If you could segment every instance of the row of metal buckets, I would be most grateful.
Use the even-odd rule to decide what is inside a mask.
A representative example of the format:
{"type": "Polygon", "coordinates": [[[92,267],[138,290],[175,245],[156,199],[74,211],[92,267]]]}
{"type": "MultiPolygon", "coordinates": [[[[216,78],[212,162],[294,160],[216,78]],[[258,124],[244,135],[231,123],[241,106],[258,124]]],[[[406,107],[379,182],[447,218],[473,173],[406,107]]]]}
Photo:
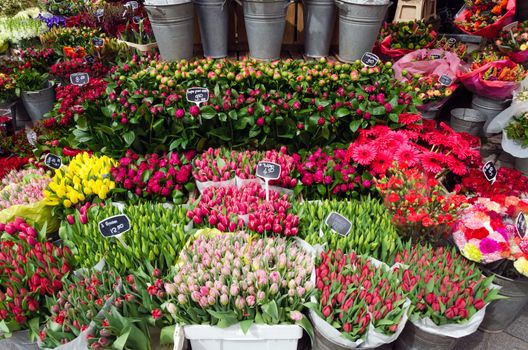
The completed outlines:
{"type": "MultiPolygon", "coordinates": [[[[146,0],[145,5],[162,58],[166,60],[186,59],[193,57],[194,8],[198,14],[202,44],[205,57],[219,58],[226,57],[228,53],[229,8],[229,0],[146,0]]],[[[366,52],[371,51],[390,4],[389,0],[376,0],[365,3],[365,0],[303,0],[304,8],[305,53],[308,57],[323,57],[328,55],[334,27],[337,7],[339,20],[339,58],[343,61],[356,61],[366,52]]],[[[233,0],[243,7],[245,25],[251,57],[264,60],[279,59],[285,26],[287,7],[295,0],[233,0]]]]}

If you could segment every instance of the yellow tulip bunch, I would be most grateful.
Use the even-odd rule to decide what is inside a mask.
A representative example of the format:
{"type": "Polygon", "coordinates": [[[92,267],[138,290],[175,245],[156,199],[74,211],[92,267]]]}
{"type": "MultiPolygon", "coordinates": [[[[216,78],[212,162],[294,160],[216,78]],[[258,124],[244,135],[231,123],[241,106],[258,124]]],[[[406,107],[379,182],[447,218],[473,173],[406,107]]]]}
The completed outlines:
{"type": "Polygon", "coordinates": [[[45,200],[47,205],[54,206],[62,204],[64,207],[68,208],[79,203],[82,203],[88,199],[97,197],[101,200],[105,200],[109,192],[115,188],[115,182],[110,179],[110,169],[118,163],[116,161],[106,156],[91,156],[87,153],[81,153],[74,157],[69,165],[56,170],[55,175],[49,184],[48,189],[44,191],[45,200]]]}

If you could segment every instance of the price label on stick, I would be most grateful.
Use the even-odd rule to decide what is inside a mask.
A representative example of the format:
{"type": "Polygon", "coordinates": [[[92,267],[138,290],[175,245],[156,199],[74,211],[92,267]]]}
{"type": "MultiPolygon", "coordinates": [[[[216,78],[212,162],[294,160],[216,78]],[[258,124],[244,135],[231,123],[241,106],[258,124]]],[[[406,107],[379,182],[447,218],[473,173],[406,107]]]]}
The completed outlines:
{"type": "Polygon", "coordinates": [[[452,46],[456,44],[456,39],[454,38],[449,38],[447,41],[448,44],[452,46]]]}
{"type": "Polygon", "coordinates": [[[98,9],[97,9],[95,13],[95,17],[96,16],[99,21],[100,19],[100,18],[104,16],[104,9],[102,8],[98,9]]]}
{"type": "MultiPolygon", "coordinates": [[[[201,104],[208,101],[209,99],[209,91],[207,88],[203,87],[192,87],[186,90],[186,97],[187,101],[196,104],[199,108],[201,104]]],[[[201,114],[200,116],[199,114],[199,120],[200,126],[202,123],[201,114]]]]}
{"type": "Polygon", "coordinates": [[[114,237],[119,240],[122,245],[126,248],[129,248],[120,236],[127,232],[131,229],[130,221],[127,215],[121,214],[104,219],[97,224],[101,235],[107,238],[114,237]]]}
{"type": "Polygon", "coordinates": [[[86,63],[93,64],[95,61],[94,57],[92,55],[88,55],[84,57],[84,60],[86,63]]]}
{"type": "Polygon", "coordinates": [[[133,20],[134,23],[139,25],[143,20],[143,18],[139,16],[135,16],[134,15],[133,20]]]}
{"type": "Polygon", "coordinates": [[[352,226],[351,222],[346,218],[340,214],[339,214],[335,212],[331,212],[328,216],[325,221],[325,224],[335,232],[342,236],[346,236],[350,233],[352,226]]]}
{"type": "Polygon", "coordinates": [[[513,22],[509,24],[504,26],[503,29],[503,30],[508,31],[510,31],[517,27],[519,23],[520,22],[516,21],[514,22],[513,22]]]}
{"type": "Polygon", "coordinates": [[[441,75],[439,79],[440,84],[441,84],[445,86],[450,86],[452,84],[453,80],[453,79],[446,75],[441,75]]]}
{"type": "Polygon", "coordinates": [[[488,181],[492,184],[496,181],[496,179],[498,172],[493,162],[489,161],[483,166],[483,171],[484,175],[488,181]]]}
{"type": "Polygon", "coordinates": [[[432,60],[440,59],[441,57],[441,55],[437,54],[431,54],[430,57],[432,60]]]}
{"type": "Polygon", "coordinates": [[[47,166],[53,169],[60,169],[62,165],[62,162],[61,157],[50,153],[49,152],[46,156],[44,161],[47,166]]]}
{"type": "Polygon", "coordinates": [[[125,3],[124,7],[130,8],[130,9],[134,10],[138,9],[139,5],[137,1],[127,1],[129,2],[125,3]]]}
{"type": "Polygon", "coordinates": [[[96,47],[102,47],[104,44],[104,40],[100,38],[96,37],[95,36],[92,40],[93,45],[96,47]]]}
{"type": "Polygon", "coordinates": [[[519,213],[516,220],[516,229],[517,233],[521,239],[525,239],[524,238],[526,234],[527,226],[525,215],[523,213],[519,213]]]}
{"type": "Polygon", "coordinates": [[[370,52],[365,52],[367,53],[364,53],[361,59],[361,61],[365,66],[370,67],[374,67],[378,64],[380,60],[378,56],[370,52]]]}
{"type": "Polygon", "coordinates": [[[266,194],[266,201],[269,201],[269,180],[275,180],[279,179],[281,172],[281,165],[271,162],[262,161],[257,164],[257,168],[256,175],[261,178],[265,180],[266,194]]]}
{"type": "Polygon", "coordinates": [[[37,142],[37,135],[35,131],[31,129],[26,129],[26,133],[27,139],[30,144],[35,147],[37,142]]]}
{"type": "Polygon", "coordinates": [[[88,84],[90,79],[88,73],[74,73],[70,75],[70,80],[71,84],[81,86],[88,84]]]}

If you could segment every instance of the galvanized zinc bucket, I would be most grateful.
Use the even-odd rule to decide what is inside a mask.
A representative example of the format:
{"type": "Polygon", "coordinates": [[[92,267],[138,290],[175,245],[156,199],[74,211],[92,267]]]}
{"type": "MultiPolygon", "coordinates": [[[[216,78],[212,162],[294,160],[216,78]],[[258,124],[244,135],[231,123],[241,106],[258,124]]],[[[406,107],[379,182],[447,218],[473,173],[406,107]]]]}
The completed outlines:
{"type": "MultiPolygon", "coordinates": [[[[350,350],[350,347],[346,347],[335,342],[331,339],[328,338],[323,334],[319,331],[317,327],[314,327],[315,336],[313,342],[313,350],[350,350]]],[[[375,348],[361,347],[361,349],[371,349],[384,350],[388,350],[392,349],[392,344],[385,344],[375,348]]]]}
{"type": "Polygon", "coordinates": [[[474,136],[479,136],[486,121],[486,116],[483,115],[477,110],[465,108],[457,108],[452,110],[451,111],[451,120],[450,125],[452,129],[458,132],[465,132],[470,134],[474,136]]]}
{"type": "Polygon", "coordinates": [[[410,322],[407,323],[403,331],[395,342],[394,350],[450,350],[454,348],[458,342],[458,338],[454,338],[450,337],[437,335],[425,332],[415,326],[410,322]]]}
{"type": "Polygon", "coordinates": [[[484,126],[484,130],[486,130],[488,125],[493,119],[497,115],[504,110],[511,104],[511,100],[496,100],[484,97],[474,94],[472,100],[471,108],[477,110],[487,118],[486,122],[484,126]]]}
{"type": "Polygon", "coordinates": [[[262,60],[272,60],[279,59],[284,32],[286,11],[291,2],[286,2],[283,0],[243,0],[243,5],[245,26],[247,34],[250,53],[251,57],[262,60]]]}
{"type": "Polygon", "coordinates": [[[524,174],[528,176],[528,158],[521,158],[515,157],[515,169],[519,170],[520,171],[524,174]]]}
{"type": "Polygon", "coordinates": [[[49,112],[53,107],[55,100],[55,94],[54,85],[52,82],[48,82],[48,86],[44,89],[35,91],[21,91],[21,98],[23,105],[32,121],[35,122],[42,119],[43,115],[49,112]]]}
{"type": "Polygon", "coordinates": [[[145,8],[148,14],[156,40],[158,44],[162,59],[171,61],[190,58],[193,56],[194,24],[194,8],[191,0],[149,0],[145,2],[145,8]]]}
{"type": "Polygon", "coordinates": [[[383,0],[374,1],[358,0],[334,0],[339,10],[338,14],[339,20],[339,51],[338,58],[342,61],[347,62],[351,62],[361,58],[364,53],[372,51],[382,23],[385,17],[388,7],[392,4],[389,2],[383,2],[383,0]]]}
{"type": "Polygon", "coordinates": [[[328,55],[335,23],[335,7],[334,0],[303,0],[304,10],[304,18],[305,54],[309,57],[324,57],[328,55]]]}
{"type": "Polygon", "coordinates": [[[200,32],[202,45],[204,52],[204,56],[215,58],[222,58],[227,56],[228,52],[228,40],[229,0],[193,0],[199,20],[200,32]]]}
{"type": "Polygon", "coordinates": [[[500,276],[495,274],[494,283],[501,286],[500,295],[508,297],[507,299],[494,300],[486,309],[485,317],[479,328],[482,331],[489,333],[500,333],[511,325],[519,316],[522,312],[524,308],[528,303],[528,279],[522,276],[519,280],[514,280],[500,276]]]}

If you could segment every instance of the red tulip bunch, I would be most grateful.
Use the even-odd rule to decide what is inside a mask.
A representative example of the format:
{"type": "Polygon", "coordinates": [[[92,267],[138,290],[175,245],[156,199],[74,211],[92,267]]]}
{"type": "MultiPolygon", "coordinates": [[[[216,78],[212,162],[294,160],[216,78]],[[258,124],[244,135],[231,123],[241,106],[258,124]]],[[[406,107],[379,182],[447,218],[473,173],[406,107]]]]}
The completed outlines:
{"type": "Polygon", "coordinates": [[[6,224],[0,223],[0,234],[4,232],[12,236],[18,236],[18,238],[23,240],[27,242],[30,246],[34,246],[37,242],[38,237],[38,233],[36,229],[27,223],[24,219],[20,217],[16,217],[14,221],[6,224]]]}
{"type": "Polygon", "coordinates": [[[70,262],[71,254],[68,248],[63,248],[47,243],[34,242],[35,231],[19,218],[15,222],[6,225],[3,229],[11,235],[0,242],[0,318],[7,326],[11,332],[17,330],[26,328],[29,319],[40,315],[42,304],[46,296],[52,296],[63,288],[63,279],[70,271],[70,262]]]}
{"type": "Polygon", "coordinates": [[[131,194],[140,198],[145,198],[164,201],[169,200],[179,204],[184,202],[187,196],[194,188],[194,184],[191,180],[192,165],[191,162],[195,155],[195,151],[189,151],[180,153],[172,152],[164,155],[152,154],[141,156],[129,150],[124,157],[119,160],[119,165],[112,168],[111,174],[117,185],[123,187],[131,194]]]}
{"type": "Polygon", "coordinates": [[[202,225],[215,227],[222,231],[228,231],[232,232],[242,229],[246,226],[252,231],[262,234],[283,234],[287,236],[297,235],[299,220],[297,216],[290,213],[291,205],[286,194],[282,195],[278,192],[270,190],[268,203],[266,199],[266,191],[259,183],[248,183],[239,188],[235,186],[221,187],[209,187],[204,190],[198,202],[188,211],[187,216],[198,226],[202,225]],[[245,215],[248,215],[246,223],[245,215]]]}
{"type": "Polygon", "coordinates": [[[344,337],[353,342],[364,338],[370,324],[374,326],[378,332],[388,335],[395,334],[407,310],[405,294],[400,288],[397,277],[389,268],[375,266],[371,259],[353,253],[343,254],[339,249],[335,251],[329,251],[321,253],[321,261],[316,268],[316,283],[318,303],[314,310],[342,333],[344,337]]]}
{"type": "Polygon", "coordinates": [[[403,264],[397,270],[400,277],[401,287],[411,301],[411,319],[415,320],[428,317],[437,325],[465,322],[486,305],[497,298],[498,290],[489,288],[493,277],[485,278],[477,267],[457,253],[454,247],[450,250],[442,247],[434,249],[428,246],[417,245],[397,254],[395,262],[403,264]]]}

